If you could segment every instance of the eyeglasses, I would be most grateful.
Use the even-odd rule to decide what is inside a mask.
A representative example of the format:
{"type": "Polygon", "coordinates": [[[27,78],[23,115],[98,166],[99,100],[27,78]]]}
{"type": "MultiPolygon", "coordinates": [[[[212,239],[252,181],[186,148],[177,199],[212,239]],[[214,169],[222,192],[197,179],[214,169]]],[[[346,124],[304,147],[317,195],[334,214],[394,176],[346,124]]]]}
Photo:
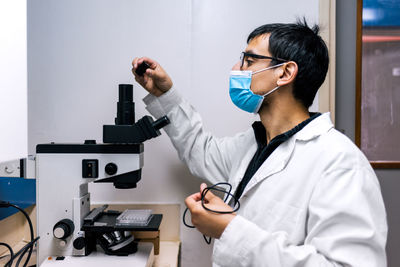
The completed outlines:
{"type": "Polygon", "coordinates": [[[287,62],[288,60],[283,59],[275,57],[272,57],[261,55],[250,53],[245,52],[241,52],[240,59],[241,64],[241,68],[243,67],[245,60],[250,57],[252,58],[263,59],[269,59],[274,60],[280,62],[287,62]]]}

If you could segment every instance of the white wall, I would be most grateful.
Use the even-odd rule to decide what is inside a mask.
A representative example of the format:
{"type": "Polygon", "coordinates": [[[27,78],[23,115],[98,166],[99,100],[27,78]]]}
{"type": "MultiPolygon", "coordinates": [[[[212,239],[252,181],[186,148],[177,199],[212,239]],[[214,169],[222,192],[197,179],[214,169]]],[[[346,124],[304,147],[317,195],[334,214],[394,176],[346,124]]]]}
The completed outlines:
{"type": "Polygon", "coordinates": [[[27,152],[27,54],[26,0],[2,0],[0,3],[0,124],[0,162],[27,156],[27,152]]]}
{"type": "MultiPolygon", "coordinates": [[[[119,83],[134,83],[130,63],[135,56],[151,56],[160,62],[169,73],[178,89],[199,111],[203,116],[205,128],[218,136],[231,135],[248,128],[255,117],[239,110],[231,103],[228,93],[228,79],[229,71],[246,45],[247,35],[258,25],[273,22],[293,22],[297,16],[305,16],[312,22],[318,21],[318,0],[295,1],[291,0],[272,1],[192,0],[147,1],[131,0],[108,1],[104,0],[72,0],[66,1],[36,0],[28,2],[29,139],[29,151],[34,152],[36,143],[51,142],[82,142],[86,139],[102,140],[102,125],[112,123],[116,113],[117,87],[119,83]]],[[[110,184],[90,186],[94,202],[109,202],[183,203],[186,196],[198,190],[200,180],[192,177],[180,160],[164,132],[160,138],[145,142],[145,164],[141,181],[135,190],[115,190],[110,184]]],[[[182,266],[210,266],[211,246],[206,245],[200,233],[181,225],[182,249],[182,266]]],[[[135,83],[136,119],[140,118],[147,113],[141,100],[147,94],[135,83]]]]}

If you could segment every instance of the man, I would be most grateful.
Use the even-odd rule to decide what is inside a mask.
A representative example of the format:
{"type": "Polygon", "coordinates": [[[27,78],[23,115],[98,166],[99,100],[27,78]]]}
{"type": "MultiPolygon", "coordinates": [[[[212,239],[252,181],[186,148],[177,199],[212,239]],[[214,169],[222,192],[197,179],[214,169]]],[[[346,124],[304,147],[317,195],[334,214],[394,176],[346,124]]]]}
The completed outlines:
{"type": "Polygon", "coordinates": [[[216,238],[213,254],[213,266],[289,266],[337,266],[386,267],[385,247],[387,232],[386,215],[378,181],[367,159],[349,139],[334,129],[328,114],[309,114],[308,109],[325,78],[328,67],[328,52],[325,44],[319,35],[317,25],[310,29],[305,21],[292,24],[267,24],[256,29],[249,35],[247,48],[231,72],[229,93],[233,102],[241,109],[259,114],[261,122],[255,122],[249,130],[232,137],[218,139],[203,131],[200,116],[173,88],[171,79],[159,64],[150,58],[134,58],[132,65],[136,80],[150,93],[144,100],[149,111],[156,117],[168,115],[172,123],[165,128],[181,158],[195,175],[206,178],[212,183],[229,182],[242,207],[235,213],[221,214],[204,209],[202,201],[217,211],[231,211],[232,207],[209,191],[202,200],[202,193],[206,186],[202,183],[200,192],[188,197],[185,202],[191,213],[193,225],[205,235],[216,238]],[[136,68],[145,61],[150,66],[143,77],[135,74],[136,68]]]}

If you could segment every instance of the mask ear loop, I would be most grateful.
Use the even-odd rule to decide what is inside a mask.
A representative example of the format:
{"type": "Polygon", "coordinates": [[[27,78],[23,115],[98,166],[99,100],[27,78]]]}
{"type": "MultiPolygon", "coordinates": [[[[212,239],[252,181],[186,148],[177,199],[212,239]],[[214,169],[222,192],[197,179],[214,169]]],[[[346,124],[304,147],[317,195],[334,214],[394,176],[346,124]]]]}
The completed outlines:
{"type": "MultiPolygon", "coordinates": [[[[278,67],[283,66],[286,62],[272,66],[268,67],[264,69],[259,70],[253,73],[252,74],[252,75],[266,70],[278,67]]],[[[281,87],[279,86],[278,86],[274,88],[270,91],[263,95],[260,95],[264,98],[275,91],[281,87]]],[[[262,100],[257,107],[254,113],[257,113],[259,110],[262,104],[262,100]]]]}
{"type": "Polygon", "coordinates": [[[279,67],[284,65],[286,62],[282,63],[276,65],[270,66],[266,68],[258,70],[259,71],[252,72],[252,75],[257,74],[257,73],[265,71],[271,69],[279,67]]]}
{"type": "Polygon", "coordinates": [[[276,87],[270,91],[263,95],[261,96],[265,97],[272,93],[280,88],[280,86],[278,86],[276,87]]]}
{"type": "MultiPolygon", "coordinates": [[[[264,99],[267,96],[271,94],[275,91],[279,89],[281,87],[279,86],[276,87],[270,91],[263,95],[259,95],[264,99]]],[[[262,105],[263,101],[260,101],[257,106],[254,112],[252,113],[257,113],[260,109],[262,105]]]]}

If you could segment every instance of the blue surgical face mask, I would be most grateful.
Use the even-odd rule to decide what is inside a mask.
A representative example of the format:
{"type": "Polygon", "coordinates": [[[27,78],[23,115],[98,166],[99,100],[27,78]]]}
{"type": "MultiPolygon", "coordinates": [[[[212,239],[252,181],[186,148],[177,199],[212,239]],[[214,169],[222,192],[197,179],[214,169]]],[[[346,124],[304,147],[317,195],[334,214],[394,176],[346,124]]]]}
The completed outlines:
{"type": "Polygon", "coordinates": [[[259,110],[265,97],[275,91],[280,87],[278,86],[267,93],[263,95],[258,95],[253,93],[250,88],[251,84],[252,76],[253,75],[260,72],[274,68],[284,65],[284,63],[282,63],[259,70],[254,72],[250,71],[238,71],[234,70],[230,72],[230,85],[229,91],[232,102],[238,107],[243,110],[252,113],[257,113],[259,110]]]}

